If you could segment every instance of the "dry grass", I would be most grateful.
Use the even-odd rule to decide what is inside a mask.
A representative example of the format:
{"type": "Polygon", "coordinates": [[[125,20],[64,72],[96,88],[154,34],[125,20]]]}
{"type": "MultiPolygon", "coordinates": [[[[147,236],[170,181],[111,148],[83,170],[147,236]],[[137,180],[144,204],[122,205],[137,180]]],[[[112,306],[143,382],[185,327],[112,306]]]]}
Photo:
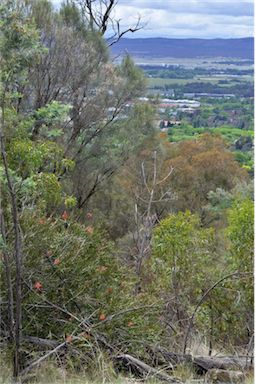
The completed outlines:
{"type": "MultiPolygon", "coordinates": [[[[74,374],[71,364],[68,364],[68,369],[58,366],[52,361],[48,361],[43,364],[32,372],[25,384],[139,384],[143,383],[150,384],[159,384],[160,382],[155,379],[139,380],[132,377],[117,375],[112,364],[107,357],[103,353],[98,355],[88,373],[88,368],[84,366],[84,372],[74,374]],[[85,373],[85,368],[87,369],[85,373]]],[[[191,366],[181,364],[173,370],[173,375],[181,380],[184,384],[193,384],[204,383],[203,377],[198,377],[191,366]]],[[[11,384],[11,368],[1,354],[0,369],[0,384],[11,384]]],[[[194,338],[191,348],[188,352],[194,355],[207,355],[208,349],[202,339],[194,338]]],[[[252,371],[247,377],[244,384],[254,384],[254,376],[252,371]]]]}

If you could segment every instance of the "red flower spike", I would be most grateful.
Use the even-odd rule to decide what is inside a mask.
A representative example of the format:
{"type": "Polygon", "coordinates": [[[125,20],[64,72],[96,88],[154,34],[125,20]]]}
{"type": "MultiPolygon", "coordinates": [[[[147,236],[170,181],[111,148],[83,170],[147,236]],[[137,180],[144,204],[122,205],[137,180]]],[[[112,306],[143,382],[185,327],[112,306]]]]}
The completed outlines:
{"type": "Polygon", "coordinates": [[[60,263],[60,259],[58,258],[56,258],[53,262],[54,265],[59,265],[60,263]]]}
{"type": "Polygon", "coordinates": [[[91,337],[92,336],[88,333],[86,332],[82,332],[84,333],[81,333],[81,336],[86,339],[90,339],[91,337]]]}
{"type": "Polygon", "coordinates": [[[67,343],[69,343],[73,341],[73,336],[71,335],[67,335],[66,340],[67,343]]]}
{"type": "Polygon", "coordinates": [[[131,327],[135,324],[131,321],[129,321],[127,325],[129,326],[127,327],[131,327]]]}
{"type": "Polygon", "coordinates": [[[101,313],[99,317],[100,322],[101,321],[104,321],[106,319],[106,315],[103,313],[101,313]]]}
{"type": "Polygon", "coordinates": [[[93,234],[94,230],[95,229],[91,226],[89,226],[85,228],[85,232],[88,234],[93,234]]]}
{"type": "Polygon", "coordinates": [[[38,280],[36,283],[35,281],[34,288],[37,290],[41,290],[42,289],[42,285],[38,280]]]}
{"type": "Polygon", "coordinates": [[[67,212],[68,211],[64,211],[61,217],[65,222],[67,220],[69,216],[67,212]]]}

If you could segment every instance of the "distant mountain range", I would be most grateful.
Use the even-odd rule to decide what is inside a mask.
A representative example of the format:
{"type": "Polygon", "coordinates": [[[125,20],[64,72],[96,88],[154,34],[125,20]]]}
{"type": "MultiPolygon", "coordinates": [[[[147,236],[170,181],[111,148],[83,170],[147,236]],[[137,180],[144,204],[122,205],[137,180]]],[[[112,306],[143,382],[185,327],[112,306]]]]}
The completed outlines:
{"type": "Polygon", "coordinates": [[[140,58],[164,58],[168,57],[177,58],[220,57],[250,59],[254,58],[254,40],[251,36],[247,38],[218,39],[193,39],[195,38],[185,39],[159,38],[135,38],[131,39],[123,38],[117,43],[112,46],[113,55],[122,55],[126,52],[135,57],[140,58]]]}

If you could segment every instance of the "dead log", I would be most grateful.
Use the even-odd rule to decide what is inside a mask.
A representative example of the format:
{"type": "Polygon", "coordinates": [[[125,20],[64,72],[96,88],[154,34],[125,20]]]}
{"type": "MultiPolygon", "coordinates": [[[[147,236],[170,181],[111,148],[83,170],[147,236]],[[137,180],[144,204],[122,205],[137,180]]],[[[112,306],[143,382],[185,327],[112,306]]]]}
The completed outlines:
{"type": "Polygon", "coordinates": [[[205,371],[206,372],[210,370],[210,369],[233,370],[239,370],[243,371],[252,369],[253,367],[252,361],[246,357],[233,356],[227,357],[229,356],[218,356],[210,357],[196,356],[198,357],[193,357],[192,362],[195,368],[199,368],[205,371]]]}
{"type": "Polygon", "coordinates": [[[232,370],[236,370],[245,371],[253,369],[253,356],[193,356],[189,354],[180,354],[168,351],[163,348],[157,347],[152,350],[153,354],[153,359],[160,362],[161,364],[168,363],[174,368],[178,365],[183,364],[188,364],[193,366],[197,373],[201,374],[205,374],[208,370],[213,369],[232,370]]]}
{"type": "MultiPolygon", "coordinates": [[[[22,341],[27,343],[36,345],[38,348],[38,350],[52,349],[56,348],[59,344],[59,341],[50,339],[46,339],[32,336],[22,336],[22,341]]],[[[60,349],[60,353],[64,356],[68,353],[69,355],[73,357],[77,357],[77,356],[81,357],[81,355],[80,351],[76,348],[74,348],[71,344],[65,343],[60,349]]]]}
{"type": "Polygon", "coordinates": [[[209,384],[220,383],[232,383],[230,384],[243,383],[245,380],[245,376],[243,372],[239,371],[233,371],[218,369],[209,369],[205,376],[205,383],[209,384]]]}
{"type": "Polygon", "coordinates": [[[40,347],[47,348],[54,348],[59,345],[59,342],[55,340],[39,338],[40,337],[28,336],[23,336],[21,340],[29,343],[34,344],[40,347]]]}
{"type": "Polygon", "coordinates": [[[124,364],[125,366],[129,368],[131,372],[143,377],[145,376],[148,377],[153,377],[159,380],[164,381],[170,383],[182,383],[180,380],[172,376],[170,376],[165,373],[160,371],[155,368],[150,366],[142,361],[128,354],[123,354],[115,357],[116,360],[121,362],[122,366],[124,364]]]}
{"type": "Polygon", "coordinates": [[[188,354],[183,355],[178,353],[172,352],[160,347],[157,347],[152,349],[151,348],[150,352],[155,360],[164,364],[167,362],[169,364],[174,368],[178,365],[191,363],[192,365],[192,355],[188,354]]]}

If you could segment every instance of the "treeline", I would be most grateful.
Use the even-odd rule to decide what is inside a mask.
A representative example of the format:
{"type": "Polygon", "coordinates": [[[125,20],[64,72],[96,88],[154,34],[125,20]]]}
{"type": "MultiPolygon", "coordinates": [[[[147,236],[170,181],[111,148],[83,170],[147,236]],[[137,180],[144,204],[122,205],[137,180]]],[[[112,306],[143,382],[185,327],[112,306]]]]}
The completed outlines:
{"type": "Polygon", "coordinates": [[[233,133],[235,128],[237,128],[244,130],[239,133],[241,134],[249,130],[251,131],[246,133],[251,135],[253,124],[252,100],[248,100],[242,101],[240,99],[234,98],[227,100],[222,100],[210,98],[205,98],[205,97],[201,99],[202,106],[192,114],[186,113],[182,111],[177,111],[177,117],[180,119],[184,118],[196,128],[201,127],[207,127],[211,128],[216,127],[220,127],[225,125],[229,125],[229,127],[233,126],[233,133]]]}
{"type": "MultiPolygon", "coordinates": [[[[246,350],[249,354],[253,332],[252,252],[253,248],[252,189],[247,171],[239,166],[221,138],[207,134],[195,140],[172,144],[165,135],[154,130],[154,108],[136,100],[144,93],[145,81],[143,74],[127,56],[120,65],[114,65],[110,59],[105,35],[108,25],[114,23],[112,8],[115,2],[102,2],[101,14],[91,1],[66,1],[57,12],[48,0],[26,1],[6,0],[1,3],[1,171],[0,175],[1,189],[1,347],[8,366],[12,361],[14,381],[33,379],[37,368],[49,358],[62,367],[78,372],[85,369],[88,375],[104,375],[106,363],[117,371],[125,368],[120,357],[128,353],[155,365],[152,350],[156,344],[176,352],[184,352],[200,339],[210,354],[215,350],[246,350]]],[[[116,40],[122,35],[118,27],[116,40]]]]}
{"type": "Polygon", "coordinates": [[[164,67],[160,66],[144,65],[139,65],[145,72],[148,76],[157,78],[184,79],[192,79],[198,76],[211,76],[221,74],[222,76],[227,75],[236,75],[240,76],[247,75],[253,75],[253,69],[239,69],[227,68],[223,69],[211,68],[207,68],[197,67],[193,69],[189,68],[186,68],[182,66],[170,65],[165,65],[164,67]]]}
{"type": "MultiPolygon", "coordinates": [[[[231,85],[224,86],[224,84],[218,85],[220,84],[213,84],[209,82],[200,82],[192,81],[188,83],[183,85],[178,83],[169,85],[165,84],[163,89],[174,89],[176,97],[182,96],[185,93],[205,93],[228,94],[232,94],[238,97],[253,98],[253,84],[248,82],[244,82],[231,85]]],[[[160,87],[153,87],[156,88],[162,88],[160,87]]]]}

